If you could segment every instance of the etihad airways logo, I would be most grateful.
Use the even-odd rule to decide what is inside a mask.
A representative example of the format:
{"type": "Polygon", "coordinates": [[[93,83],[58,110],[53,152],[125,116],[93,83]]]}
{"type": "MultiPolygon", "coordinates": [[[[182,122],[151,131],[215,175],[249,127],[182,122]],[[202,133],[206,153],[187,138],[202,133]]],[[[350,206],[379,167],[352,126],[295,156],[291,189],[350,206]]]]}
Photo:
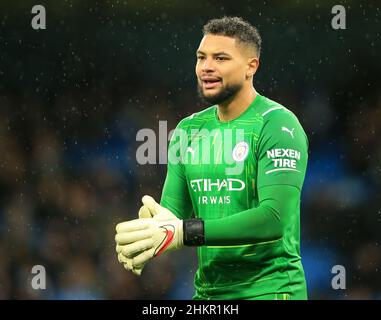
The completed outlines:
{"type": "Polygon", "coordinates": [[[217,191],[225,190],[228,191],[240,191],[244,189],[245,188],[245,184],[242,180],[238,179],[230,178],[226,178],[228,179],[195,179],[190,181],[190,185],[192,189],[194,192],[217,191]]]}

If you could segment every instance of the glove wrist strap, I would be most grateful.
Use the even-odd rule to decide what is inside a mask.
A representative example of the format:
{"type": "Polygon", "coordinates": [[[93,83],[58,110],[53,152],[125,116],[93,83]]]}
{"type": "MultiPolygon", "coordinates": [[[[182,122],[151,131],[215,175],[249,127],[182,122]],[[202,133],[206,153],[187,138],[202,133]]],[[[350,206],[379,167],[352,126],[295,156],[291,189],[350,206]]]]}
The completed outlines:
{"type": "Polygon", "coordinates": [[[198,218],[194,219],[189,219],[183,220],[183,241],[185,246],[201,246],[205,244],[204,227],[204,221],[201,219],[196,219],[198,218]]]}

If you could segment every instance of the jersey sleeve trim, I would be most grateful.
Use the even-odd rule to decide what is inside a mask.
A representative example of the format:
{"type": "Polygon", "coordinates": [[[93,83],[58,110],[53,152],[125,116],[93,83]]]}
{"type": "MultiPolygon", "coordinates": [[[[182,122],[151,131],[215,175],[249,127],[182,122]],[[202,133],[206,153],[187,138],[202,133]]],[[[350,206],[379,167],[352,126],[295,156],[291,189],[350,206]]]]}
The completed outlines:
{"type": "Polygon", "coordinates": [[[278,171],[292,171],[301,172],[301,171],[296,169],[290,168],[276,168],[278,169],[274,169],[266,171],[265,174],[267,174],[278,171]]]}
{"type": "Polygon", "coordinates": [[[271,112],[276,110],[283,109],[287,111],[288,111],[285,107],[281,106],[276,106],[278,107],[274,107],[269,109],[263,113],[262,112],[262,116],[264,116],[271,112]]]}

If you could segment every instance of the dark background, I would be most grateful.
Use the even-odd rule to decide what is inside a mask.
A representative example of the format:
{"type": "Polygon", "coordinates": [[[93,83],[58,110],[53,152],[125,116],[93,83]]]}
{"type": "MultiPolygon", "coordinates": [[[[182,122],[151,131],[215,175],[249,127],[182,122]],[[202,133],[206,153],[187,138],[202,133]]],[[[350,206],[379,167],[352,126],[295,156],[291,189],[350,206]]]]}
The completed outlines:
{"type": "Polygon", "coordinates": [[[381,177],[380,8],[378,1],[72,1],[0,1],[0,299],[185,299],[193,297],[193,274],[197,266],[195,251],[189,248],[160,257],[145,267],[142,277],[135,277],[118,263],[115,252],[114,233],[115,223],[136,217],[142,195],[150,194],[159,200],[166,171],[165,164],[139,165],[135,156],[137,147],[136,134],[141,128],[151,128],[158,134],[159,120],[168,121],[168,132],[183,118],[206,107],[197,98],[194,70],[196,50],[202,37],[201,28],[208,19],[229,15],[241,16],[258,27],[263,39],[262,62],[253,82],[258,92],[282,103],[297,115],[310,140],[310,158],[303,192],[301,217],[302,227],[301,252],[311,299],[381,299],[381,200],[381,177]],[[47,290],[33,290],[30,283],[33,264],[46,267],[47,290]],[[47,30],[33,30],[31,8],[36,4],[44,5],[47,12],[47,30]],[[346,7],[347,30],[333,30],[331,9],[336,3],[346,7]],[[331,286],[333,265],[343,265],[346,270],[346,290],[334,290],[331,286]]]}

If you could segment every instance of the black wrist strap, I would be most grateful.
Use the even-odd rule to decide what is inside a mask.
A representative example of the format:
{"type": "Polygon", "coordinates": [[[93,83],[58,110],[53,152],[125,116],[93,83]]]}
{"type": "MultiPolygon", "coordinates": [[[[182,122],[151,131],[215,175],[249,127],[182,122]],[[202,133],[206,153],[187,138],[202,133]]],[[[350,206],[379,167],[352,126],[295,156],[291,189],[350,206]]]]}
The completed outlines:
{"type": "Polygon", "coordinates": [[[194,219],[189,219],[183,220],[183,241],[185,246],[201,246],[205,244],[204,227],[204,221],[201,219],[196,219],[198,218],[194,219]]]}

